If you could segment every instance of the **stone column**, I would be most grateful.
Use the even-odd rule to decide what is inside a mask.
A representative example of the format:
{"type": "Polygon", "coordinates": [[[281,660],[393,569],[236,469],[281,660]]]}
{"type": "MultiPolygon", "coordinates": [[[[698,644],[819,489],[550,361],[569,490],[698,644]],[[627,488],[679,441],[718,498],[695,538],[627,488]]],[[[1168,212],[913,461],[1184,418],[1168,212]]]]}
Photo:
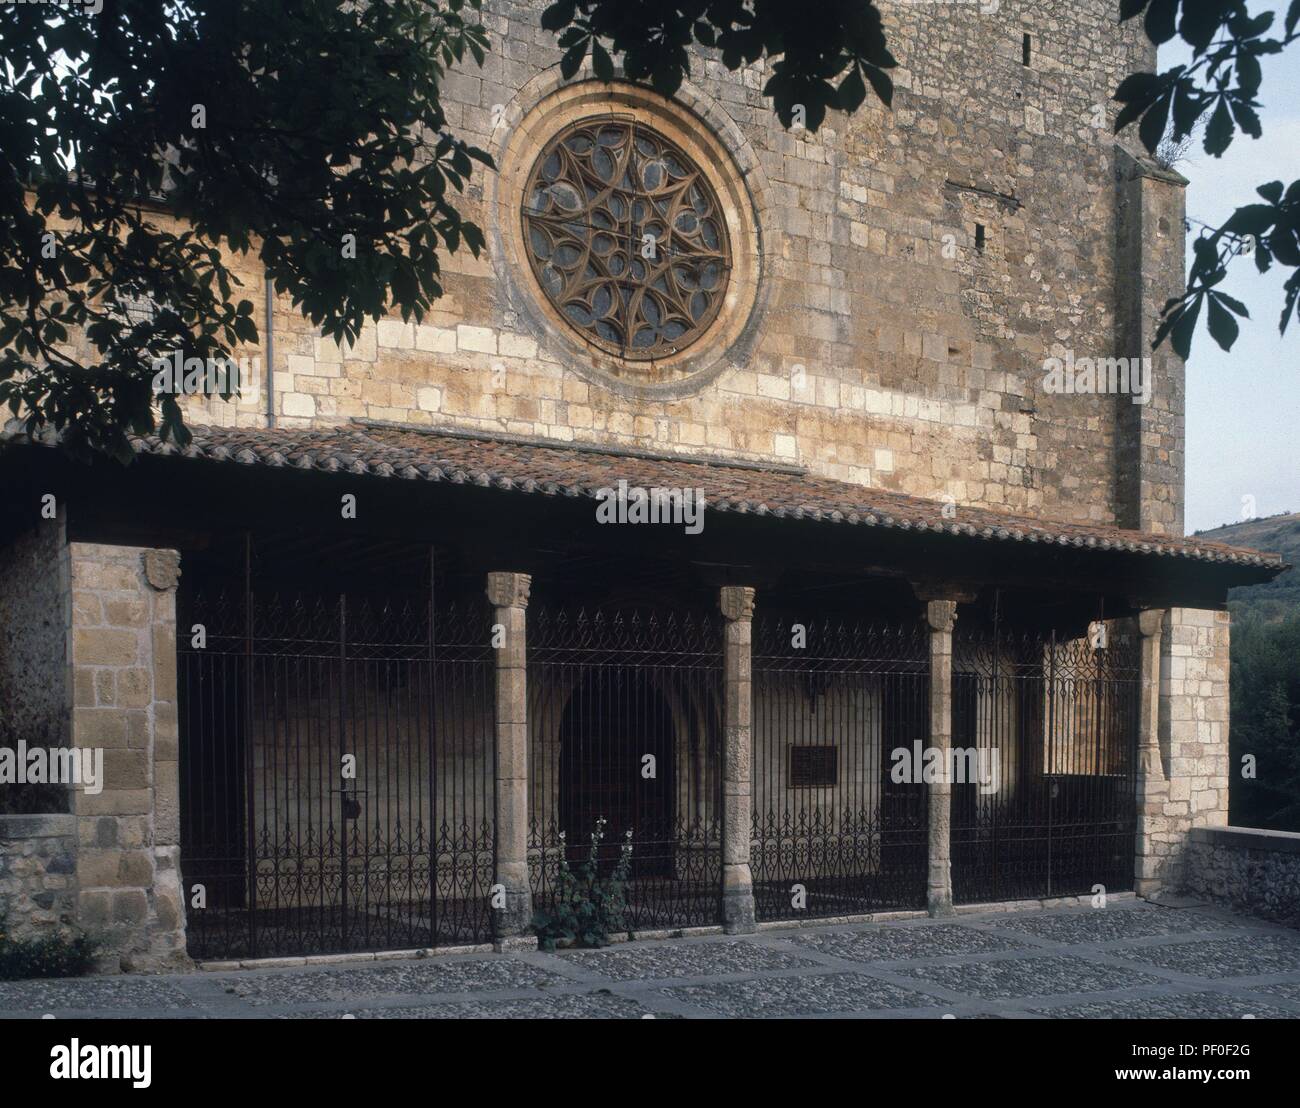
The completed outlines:
{"type": "Polygon", "coordinates": [[[750,772],[752,756],[752,681],[751,654],[754,593],[753,588],[728,586],[720,589],[719,606],[726,621],[724,646],[723,861],[723,929],[730,934],[750,933],[756,930],[750,855],[752,828],[752,802],[750,772]]]}
{"type": "Polygon", "coordinates": [[[951,869],[951,783],[950,779],[952,720],[952,634],[956,616],[957,601],[944,599],[928,599],[926,603],[926,617],[930,632],[930,747],[939,751],[941,771],[928,786],[929,812],[927,893],[927,907],[931,916],[945,916],[954,914],[951,869]]]}
{"type": "Polygon", "coordinates": [[[1137,749],[1136,797],[1135,892],[1140,896],[1150,896],[1159,891],[1159,874],[1162,858],[1168,847],[1166,828],[1165,807],[1169,794],[1169,784],[1165,774],[1159,734],[1161,643],[1166,614],[1162,609],[1142,611],[1138,617],[1140,674],[1137,749]]]}
{"type": "Polygon", "coordinates": [[[487,596],[494,609],[494,639],[501,643],[496,652],[495,747],[496,762],[495,883],[493,894],[494,935],[499,942],[530,934],[532,909],[527,854],[528,800],[528,745],[526,655],[526,615],[531,579],[526,573],[494,572],[487,575],[487,596]]]}

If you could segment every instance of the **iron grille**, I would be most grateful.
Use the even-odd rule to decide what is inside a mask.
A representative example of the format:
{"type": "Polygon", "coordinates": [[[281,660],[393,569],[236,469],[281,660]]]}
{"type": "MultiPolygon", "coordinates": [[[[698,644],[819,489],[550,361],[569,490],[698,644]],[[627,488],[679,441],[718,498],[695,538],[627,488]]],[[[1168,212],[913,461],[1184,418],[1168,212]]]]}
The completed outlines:
{"type": "Polygon", "coordinates": [[[623,838],[631,832],[633,856],[626,925],[632,930],[714,925],[721,920],[721,833],[722,637],[719,620],[708,615],[609,610],[577,611],[533,605],[528,618],[530,753],[529,863],[533,896],[539,905],[551,904],[560,858],[575,864],[586,858],[597,820],[606,820],[599,864],[612,870],[623,838]]]}
{"type": "Polygon", "coordinates": [[[1103,649],[1094,649],[1090,636],[960,626],[954,638],[953,746],[967,753],[977,779],[954,782],[952,800],[953,895],[960,903],[1083,894],[1100,885],[1111,891],[1132,889],[1134,860],[1135,786],[1139,666],[1136,636],[1122,623],[1110,625],[1103,649]]]}
{"type": "Polygon", "coordinates": [[[179,637],[182,805],[182,872],[187,891],[189,951],[194,958],[217,959],[404,948],[484,941],[490,936],[488,898],[494,867],[494,669],[486,604],[431,608],[429,596],[254,593],[236,585],[211,587],[183,595],[179,637]],[[193,906],[198,885],[205,904],[193,906]]]}
{"type": "Polygon", "coordinates": [[[751,858],[757,916],[761,920],[832,916],[925,905],[927,811],[924,784],[893,781],[890,752],[928,736],[928,643],[921,625],[875,625],[831,620],[809,623],[766,613],[755,619],[753,666],[753,832],[751,858]]]}

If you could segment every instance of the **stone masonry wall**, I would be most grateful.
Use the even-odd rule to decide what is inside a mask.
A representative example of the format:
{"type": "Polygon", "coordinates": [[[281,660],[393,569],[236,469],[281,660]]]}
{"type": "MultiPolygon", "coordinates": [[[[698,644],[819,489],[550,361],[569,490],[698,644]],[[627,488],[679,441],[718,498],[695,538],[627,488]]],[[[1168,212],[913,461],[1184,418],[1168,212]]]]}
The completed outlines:
{"type": "Polygon", "coordinates": [[[76,747],[103,749],[103,790],[97,795],[77,791],[74,801],[79,847],[77,863],[79,925],[104,943],[104,970],[160,969],[185,965],[184,916],[179,869],[179,788],[176,689],[175,594],[179,561],[175,552],[77,543],[69,545],[73,594],[71,652],[74,686],[73,734],[76,747]]]}
{"type": "Polygon", "coordinates": [[[1190,834],[1182,891],[1190,895],[1207,897],[1241,911],[1300,927],[1300,833],[1234,827],[1195,828],[1190,834]]]}
{"type": "Polygon", "coordinates": [[[76,818],[68,813],[47,815],[0,815],[0,927],[9,937],[17,939],[39,938],[57,932],[67,933],[75,920],[77,901],[76,872],[77,838],[76,818]]]}
{"type": "MultiPolygon", "coordinates": [[[[802,463],[817,473],[874,486],[1045,516],[1109,523],[1136,513],[1156,528],[1177,529],[1181,511],[1181,388],[1169,367],[1169,415],[1144,421],[1163,435],[1134,487],[1160,510],[1143,512],[1125,506],[1116,467],[1132,460],[1122,436],[1136,434],[1129,397],[1048,394],[1042,387],[1044,358],[1136,356],[1132,315],[1146,312],[1162,288],[1118,271],[1134,263],[1132,240],[1122,252],[1112,94],[1124,74],[1150,66],[1151,50],[1136,20],[1120,25],[1110,0],[1048,5],[1006,1],[1000,4],[885,4],[891,46],[899,60],[893,111],[870,100],[852,117],[833,115],[817,135],[785,133],[759,92],[768,75],[761,64],[733,73],[701,54],[679,99],[682,111],[720,121],[760,216],[763,306],[740,353],[705,384],[669,399],[630,395],[564,352],[558,323],[538,324],[529,277],[497,257],[457,254],[445,264],[446,293],[422,325],[391,319],[367,327],[351,348],[323,341],[285,300],[275,304],[274,410],[280,427],[311,427],[356,417],[802,463]],[[1031,64],[1021,64],[1023,34],[1031,34],[1031,64]]],[[[490,0],[486,19],[494,44],[485,66],[456,69],[443,84],[449,119],[456,132],[502,158],[528,137],[511,123],[562,82],[554,71],[561,52],[538,21],[543,3],[490,0]]],[[[492,241],[519,213],[494,209],[494,174],[482,171],[463,201],[492,241]]],[[[195,405],[192,420],[265,425],[265,398],[234,404],[195,405]]],[[[263,276],[241,260],[242,291],[263,313],[263,276]]],[[[1153,273],[1181,267],[1181,238],[1171,228],[1153,273]]],[[[1159,220],[1132,222],[1141,237],[1157,234],[1159,220]]]]}
{"type": "Polygon", "coordinates": [[[1119,429],[1115,459],[1118,499],[1117,525],[1181,537],[1184,527],[1185,367],[1167,342],[1152,350],[1163,304],[1184,287],[1185,178],[1152,164],[1149,159],[1134,159],[1121,150],[1117,159],[1119,218],[1118,268],[1121,350],[1150,357],[1157,384],[1148,403],[1139,405],[1119,400],[1119,429]]]}
{"type": "MultiPolygon", "coordinates": [[[[31,746],[67,746],[70,720],[65,641],[70,614],[69,583],[63,513],[56,518],[41,522],[35,529],[21,533],[0,554],[0,744],[11,746],[21,739],[31,746]]],[[[11,788],[0,785],[0,812],[35,810],[11,788]]],[[[66,810],[65,798],[46,795],[46,811],[66,810]]]]}

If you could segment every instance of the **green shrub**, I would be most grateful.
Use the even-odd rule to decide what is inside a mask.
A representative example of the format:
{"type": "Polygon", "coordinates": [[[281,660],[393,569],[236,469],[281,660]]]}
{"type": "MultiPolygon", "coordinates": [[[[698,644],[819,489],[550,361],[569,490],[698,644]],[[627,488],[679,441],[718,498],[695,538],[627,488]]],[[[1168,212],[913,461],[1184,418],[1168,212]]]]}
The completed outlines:
{"type": "Polygon", "coordinates": [[[98,945],[86,935],[78,934],[72,936],[56,933],[36,939],[15,939],[9,935],[4,917],[0,917],[0,980],[81,976],[94,970],[98,945]]]}
{"type": "Polygon", "coordinates": [[[626,886],[630,873],[632,850],[632,830],[627,831],[616,865],[607,877],[600,876],[599,851],[607,820],[600,819],[591,838],[591,846],[585,861],[574,869],[568,862],[563,834],[553,905],[550,910],[535,910],[532,922],[542,950],[554,950],[558,944],[601,948],[609,944],[613,933],[625,931],[626,886]]]}

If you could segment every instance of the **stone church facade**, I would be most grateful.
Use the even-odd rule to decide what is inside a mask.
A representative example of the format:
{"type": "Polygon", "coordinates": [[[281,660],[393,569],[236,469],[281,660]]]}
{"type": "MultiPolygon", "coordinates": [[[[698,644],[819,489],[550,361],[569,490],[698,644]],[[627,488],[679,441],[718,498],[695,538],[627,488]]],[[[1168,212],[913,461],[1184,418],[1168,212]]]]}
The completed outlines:
{"type": "Polygon", "coordinates": [[[443,91],[452,128],[494,156],[463,198],[489,248],[445,259],[446,293],[423,322],[381,319],[344,347],[322,337],[244,261],[235,267],[261,312],[256,384],[239,399],[190,402],[191,446],[140,440],[134,465],[76,466],[48,445],[12,438],[0,461],[15,510],[4,538],[0,654],[6,744],[103,750],[103,790],[78,789],[4,816],[0,897],[20,930],[75,926],[101,937],[107,969],[520,941],[598,825],[602,869],[630,842],[629,928],[655,932],[832,917],[1132,890],[1150,896],[1184,887],[1192,832],[1228,823],[1228,587],[1271,579],[1280,559],[1183,537],[1183,366],[1167,347],[1150,350],[1159,307],[1183,279],[1183,180],[1114,136],[1113,88],[1154,59],[1138,25],[1119,25],[1113,3],[885,5],[897,89],[892,110],[873,102],[812,132],[782,129],[764,97],[762,64],[731,72],[702,54],[675,98],[582,72],[566,80],[537,4],[492,0],[488,60],[449,74],[443,91]],[[1068,369],[1069,388],[1050,386],[1049,367],[1068,369]]]}

